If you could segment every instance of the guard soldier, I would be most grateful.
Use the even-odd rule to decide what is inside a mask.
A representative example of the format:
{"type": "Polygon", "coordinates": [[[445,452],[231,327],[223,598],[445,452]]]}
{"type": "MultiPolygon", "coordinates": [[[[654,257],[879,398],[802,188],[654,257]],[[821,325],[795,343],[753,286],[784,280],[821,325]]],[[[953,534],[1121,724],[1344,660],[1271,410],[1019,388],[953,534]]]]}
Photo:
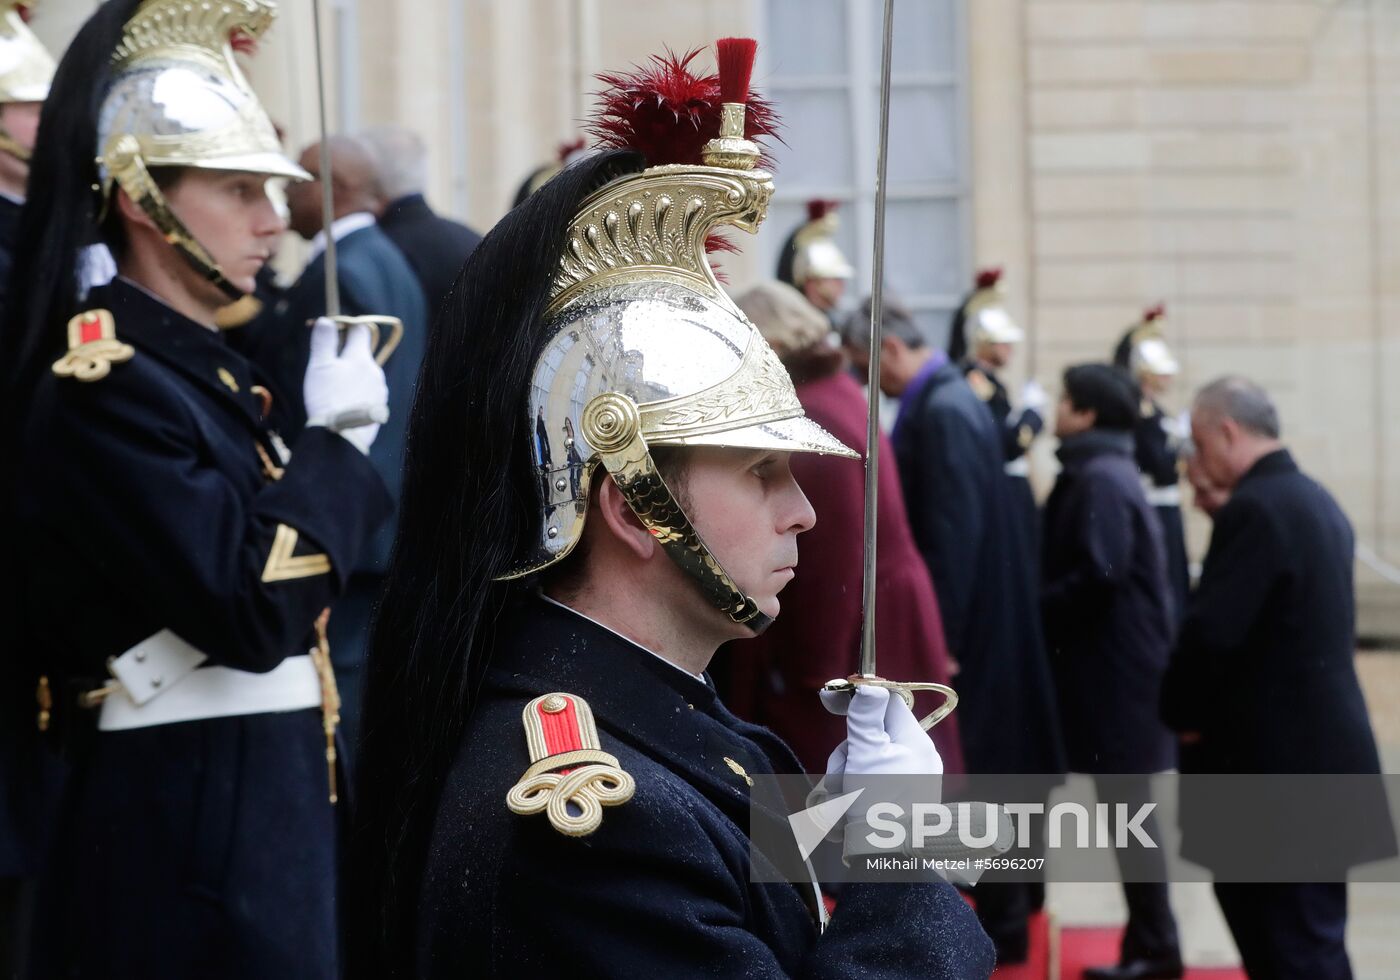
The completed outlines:
{"type": "Polygon", "coordinates": [[[318,624],[390,501],[366,454],[385,412],[386,388],[364,327],[350,331],[341,353],[334,323],[318,322],[303,391],[313,420],[289,451],[267,424],[269,396],[255,368],[226,345],[214,322],[219,308],[249,291],[284,225],[266,192],[269,180],[306,177],[282,152],[267,116],[235,63],[233,49],[250,50],[275,16],[271,0],[195,5],[178,0],[109,0],[86,22],[59,66],[36,149],[16,276],[4,347],[19,354],[5,391],[7,408],[19,411],[15,529],[24,566],[18,598],[22,651],[34,669],[39,726],[61,736],[73,764],[40,894],[32,956],[34,975],[81,977],[337,977],[334,722],[337,698],[318,624]],[[83,244],[99,238],[117,255],[120,278],[79,298],[74,273],[83,244]]]}
{"type": "Polygon", "coordinates": [[[27,183],[30,157],[33,150],[42,104],[47,97],[54,70],[53,58],[26,25],[33,0],[0,0],[0,301],[2,305],[11,265],[11,254],[27,183]]]}
{"type": "Polygon", "coordinates": [[[1044,426],[1042,412],[1048,402],[1043,388],[1032,378],[1022,389],[1021,408],[1014,409],[1006,386],[997,373],[1008,366],[1015,347],[1024,341],[1024,332],[1007,313],[1004,298],[998,287],[1003,272],[999,267],[978,271],[975,285],[956,312],[949,332],[948,357],[960,365],[973,392],[988,405],[996,422],[1005,457],[1005,470],[1012,483],[1012,499],[1029,553],[1030,567],[1038,567],[1038,516],[1033,489],[1030,484],[1028,450],[1044,426]]]}
{"type": "MultiPolygon", "coordinates": [[[[611,141],[641,152],[607,151],[575,162],[500,221],[468,261],[430,343],[412,425],[399,538],[372,645],[352,886],[354,964],[368,976],[750,976],[987,977],[992,947],[946,882],[847,885],[823,934],[821,901],[809,882],[764,884],[750,880],[751,863],[803,867],[799,854],[750,854],[749,819],[786,823],[786,816],[750,808],[749,782],[756,773],[802,772],[788,748],[769,732],[733,717],[703,674],[719,644],[756,633],[774,616],[797,559],[796,537],[814,518],[787,465],[793,451],[855,455],[804,415],[783,365],[718,284],[705,257],[707,236],[720,224],[754,230],[764,217],[773,185],[750,138],[764,132],[764,104],[745,103],[753,43],[721,41],[719,77],[693,75],[686,57],[666,57],[617,81],[603,103],[611,141]],[[540,488],[537,419],[550,446],[547,484],[540,488]]],[[[901,699],[865,686],[855,696],[835,772],[936,772],[938,756],[901,699]],[[884,767],[866,748],[884,746],[884,767]]]]}
{"type": "Polygon", "coordinates": [[[847,284],[854,274],[854,269],[836,244],[835,237],[839,227],[836,201],[812,200],[807,202],[808,221],[791,233],[781,249],[776,278],[795,287],[835,325],[837,312],[847,284]]]}
{"type": "Polygon", "coordinates": [[[1190,588],[1190,574],[1185,545],[1184,526],[1181,509],[1180,454],[1189,437],[1188,424],[1167,414],[1160,404],[1180,368],[1162,334],[1164,306],[1158,305],[1145,311],[1140,322],[1128,329],[1114,350],[1114,364],[1130,373],[1139,386],[1142,395],[1140,416],[1134,432],[1135,456],[1149,499],[1161,523],[1166,555],[1173,623],[1179,624],[1184,613],[1190,588]]]}

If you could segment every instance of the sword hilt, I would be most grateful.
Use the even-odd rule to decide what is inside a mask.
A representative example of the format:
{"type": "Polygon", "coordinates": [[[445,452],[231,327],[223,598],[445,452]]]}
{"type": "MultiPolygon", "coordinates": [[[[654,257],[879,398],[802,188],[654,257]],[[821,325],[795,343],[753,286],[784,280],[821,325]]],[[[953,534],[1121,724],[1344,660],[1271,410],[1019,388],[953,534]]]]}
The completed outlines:
{"type": "Polygon", "coordinates": [[[915,703],[915,692],[932,691],[943,695],[944,700],[934,711],[919,719],[920,728],[928,731],[951,714],[958,704],[959,696],[951,687],[933,682],[895,682],[871,675],[854,674],[846,678],[834,679],[823,685],[822,691],[853,696],[857,686],[864,685],[883,687],[897,694],[912,711],[915,703]]]}

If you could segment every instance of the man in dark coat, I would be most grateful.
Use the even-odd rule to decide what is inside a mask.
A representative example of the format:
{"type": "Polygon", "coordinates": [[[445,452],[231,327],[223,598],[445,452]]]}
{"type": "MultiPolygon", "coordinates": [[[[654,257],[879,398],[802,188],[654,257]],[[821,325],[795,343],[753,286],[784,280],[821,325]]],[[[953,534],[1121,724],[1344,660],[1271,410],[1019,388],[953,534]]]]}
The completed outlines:
{"type": "MultiPolygon", "coordinates": [[[[1146,775],[1173,767],[1173,740],[1156,712],[1171,645],[1170,607],[1160,527],[1142,488],[1133,459],[1132,429],[1138,412],[1136,388],[1126,374],[1106,364],[1084,364],[1067,369],[1055,423],[1062,469],[1046,506],[1042,599],[1046,639],[1055,673],[1069,769],[1090,774],[1144,774],[1141,780],[1098,781],[1100,802],[1113,798],[1134,808],[1148,799],[1146,775]],[[1127,786],[1136,799],[1122,799],[1127,786]]],[[[1126,863],[1123,888],[1129,914],[1118,965],[1087,970],[1090,980],[1181,977],[1182,965],[1160,852],[1115,850],[1115,856],[1126,863]]],[[[1143,825],[1150,838],[1159,839],[1150,813],[1143,825]]]]}
{"type": "MultiPolygon", "coordinates": [[[[887,304],[882,340],[881,386],[886,394],[902,400],[891,438],[914,537],[934,581],[950,654],[958,666],[954,683],[960,695],[959,720],[965,760],[971,774],[1052,774],[1064,771],[1052,678],[1043,645],[1033,569],[1024,559],[1027,551],[1005,476],[1001,434],[988,408],[970,388],[959,367],[942,352],[927,346],[912,319],[887,304]]],[[[977,888],[980,915],[1004,962],[1025,959],[1031,896],[1029,885],[985,882],[977,888]]]]}
{"type": "Polygon", "coordinates": [[[481,239],[479,234],[465,225],[439,215],[427,204],[424,193],[427,182],[427,157],[425,144],[416,133],[399,126],[385,125],[366,130],[360,136],[373,158],[378,187],[378,200],[375,210],[380,228],[404,254],[418,279],[425,295],[429,319],[437,316],[456,276],[481,239]]]}
{"type": "MultiPolygon", "coordinates": [[[[342,312],[348,315],[396,315],[403,323],[403,340],[383,367],[390,392],[389,415],[369,456],[397,505],[400,496],[405,435],[426,340],[428,321],[422,288],[404,256],[376,224],[373,214],[377,186],[370,155],[360,140],[338,135],[329,139],[335,220],[330,231],[335,240],[342,312]]],[[[291,229],[312,243],[313,257],[301,275],[279,302],[248,326],[248,354],[273,376],[282,398],[291,398],[283,416],[292,432],[298,432],[306,417],[298,399],[296,381],[306,370],[309,336],[305,324],[326,313],[324,231],[322,227],[320,179],[288,187],[291,229]]],[[[356,567],[349,587],[333,610],[329,625],[329,638],[343,701],[342,719],[346,741],[352,748],[357,738],[362,665],[372,607],[388,562],[396,527],[396,518],[380,526],[356,567]]],[[[303,152],[300,163],[313,175],[319,175],[321,147],[315,143],[303,152]]]]}
{"type": "MultiPolygon", "coordinates": [[[[1227,376],[1206,386],[1197,396],[1192,413],[1192,432],[1201,471],[1230,496],[1218,512],[1199,587],[1191,599],[1163,690],[1163,717],[1180,735],[1182,773],[1379,773],[1378,753],[1354,665],[1353,531],[1345,515],[1325,488],[1303,474],[1281,442],[1278,415],[1265,390],[1244,378],[1227,376]]],[[[1351,977],[1345,946],[1346,884],[1334,883],[1265,884],[1217,883],[1214,890],[1251,976],[1319,979],[1351,977]]],[[[1197,811],[1182,799],[1183,854],[1189,857],[1226,813],[1197,811]]],[[[1383,857],[1363,835],[1356,835],[1356,863],[1383,857]]]]}

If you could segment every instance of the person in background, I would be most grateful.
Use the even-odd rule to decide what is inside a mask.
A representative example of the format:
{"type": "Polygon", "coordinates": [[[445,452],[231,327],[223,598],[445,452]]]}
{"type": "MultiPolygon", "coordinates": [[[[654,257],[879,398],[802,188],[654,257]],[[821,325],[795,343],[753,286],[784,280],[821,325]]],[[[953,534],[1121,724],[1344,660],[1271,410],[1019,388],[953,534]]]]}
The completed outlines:
{"type": "MultiPolygon", "coordinates": [[[[1063,757],[1052,676],[1043,643],[1035,574],[1005,474],[1001,427],[947,354],[929,346],[910,315],[886,302],[882,325],[880,387],[901,402],[891,438],[913,536],[933,580],[950,655],[958,665],[959,721],[965,763],[970,773],[1053,775],[1063,773],[1063,757]]],[[[983,878],[974,891],[979,917],[998,948],[999,962],[1021,962],[1028,956],[1028,921],[1038,894],[1032,884],[983,878]]],[[[858,352],[865,344],[860,337],[847,337],[847,345],[858,352]]]]}
{"type": "MultiPolygon", "coordinates": [[[[347,315],[390,315],[403,323],[403,340],[383,367],[389,388],[389,415],[369,455],[396,504],[400,496],[406,431],[426,342],[428,322],[423,289],[404,255],[376,224],[375,211],[382,196],[372,154],[365,142],[355,137],[335,135],[326,144],[332,167],[333,222],[329,231],[336,243],[337,274],[342,312],[347,315]]],[[[300,164],[313,178],[287,187],[290,228],[310,244],[311,258],[300,276],[276,304],[267,308],[246,328],[245,349],[253,360],[272,374],[277,398],[291,402],[282,411],[287,429],[295,435],[307,418],[292,381],[306,370],[311,337],[305,326],[326,313],[326,267],[320,172],[322,145],[313,143],[301,153],[300,164]]],[[[342,725],[351,754],[358,740],[362,669],[372,608],[387,567],[398,516],[380,526],[358,559],[348,587],[334,608],[328,626],[331,653],[342,695],[342,725]]]]}
{"type": "Polygon", "coordinates": [[[1013,408],[1009,392],[999,373],[1009,366],[1015,349],[1024,341],[1025,333],[1011,318],[998,286],[1003,270],[992,268],[979,271],[974,287],[954,315],[950,329],[947,349],[949,358],[960,366],[973,392],[986,403],[998,425],[1006,462],[1005,469],[1012,488],[1012,500],[1033,567],[1038,560],[1039,524],[1038,508],[1031,483],[1028,450],[1045,425],[1041,414],[1048,402],[1042,386],[1032,378],[1023,386],[1020,409],[1013,408]]]}
{"type": "MultiPolygon", "coordinates": [[[[1180,772],[1255,774],[1379,774],[1378,751],[1355,668],[1354,535],[1350,522],[1328,491],[1301,471],[1281,439],[1279,414],[1265,389],[1243,377],[1226,375],[1198,392],[1191,413],[1192,438],[1200,473],[1229,497],[1214,515],[1214,526],[1199,585],[1191,597],[1163,688],[1162,711],[1166,723],[1180,735],[1180,772]]],[[[1343,980],[1352,976],[1344,940],[1347,916],[1345,879],[1311,883],[1215,883],[1215,893],[1250,977],[1343,980]]],[[[1182,856],[1209,866],[1229,854],[1195,857],[1230,815],[1216,806],[1194,808],[1182,794],[1182,856]]],[[[1358,864],[1395,853],[1372,853],[1376,837],[1341,829],[1342,850],[1356,844],[1347,861],[1358,864]]],[[[1360,799],[1346,812],[1363,814],[1360,799]]]]}
{"type": "MultiPolygon", "coordinates": [[[[1054,427],[1062,469],[1045,506],[1042,605],[1047,645],[1055,676],[1069,770],[1095,775],[1101,802],[1124,802],[1134,811],[1150,798],[1147,775],[1175,767],[1173,736],[1159,719],[1157,707],[1171,646],[1170,604],[1160,528],[1140,482],[1133,458],[1133,430],[1138,414],[1137,388],[1126,374],[1108,364],[1083,364],[1066,369],[1054,427]]],[[[1114,849],[1123,874],[1128,917],[1117,965],[1085,970],[1085,980],[1139,980],[1180,977],[1183,971],[1177,930],[1168,899],[1165,864],[1158,851],[1114,849]]],[[[1143,825],[1149,838],[1160,839],[1151,813],[1143,825]]]]}
{"type": "Polygon", "coordinates": [[[1145,311],[1140,322],[1127,330],[1114,351],[1113,364],[1128,372],[1139,386],[1141,393],[1140,413],[1135,430],[1135,456],[1148,496],[1161,522],[1166,553],[1168,581],[1171,588],[1173,623],[1178,626],[1185,609],[1190,588],[1190,571],[1186,552],[1180,488],[1180,450],[1190,436],[1183,418],[1169,416],[1161,404],[1180,368],[1163,336],[1164,307],[1159,305],[1145,311]]]}
{"type": "Polygon", "coordinates": [[[416,275],[424,293],[429,318],[436,317],[452,283],[482,237],[473,229],[435,213],[425,199],[428,174],[426,145],[418,134],[401,126],[385,125],[364,130],[360,136],[373,161],[378,193],[374,208],[379,227],[402,252],[416,275]]]}
{"type": "Polygon", "coordinates": [[[47,97],[55,66],[52,57],[26,25],[32,3],[28,0],[0,0],[0,305],[2,309],[11,265],[11,256],[29,174],[29,164],[37,134],[42,106],[47,97]]]}
{"type": "MultiPolygon", "coordinates": [[[[738,716],[773,729],[792,747],[808,772],[822,773],[831,746],[841,739],[845,721],[823,709],[816,693],[826,681],[851,674],[858,661],[861,640],[864,531],[864,470],[827,456],[799,455],[791,460],[795,478],[803,486],[817,516],[816,526],[802,537],[799,574],[782,594],[787,613],[754,640],[726,646],[727,681],[720,690],[738,716]]],[[[949,684],[950,666],[932,582],[910,532],[892,449],[882,434],[879,477],[877,642],[885,676],[949,684]]],[[[807,417],[863,455],[867,436],[867,403],[858,384],[845,369],[845,354],[832,344],[828,320],[791,285],[769,280],[738,296],[737,303],[787,367],[807,417]]],[[[956,711],[931,732],[948,773],[963,772],[956,711]]]]}
{"type": "Polygon", "coordinates": [[[776,275],[777,279],[798,289],[811,304],[826,316],[833,327],[837,324],[838,309],[844,296],[847,284],[854,274],[854,269],[834,240],[839,227],[836,201],[814,199],[807,202],[807,221],[792,232],[781,249],[776,275]]]}

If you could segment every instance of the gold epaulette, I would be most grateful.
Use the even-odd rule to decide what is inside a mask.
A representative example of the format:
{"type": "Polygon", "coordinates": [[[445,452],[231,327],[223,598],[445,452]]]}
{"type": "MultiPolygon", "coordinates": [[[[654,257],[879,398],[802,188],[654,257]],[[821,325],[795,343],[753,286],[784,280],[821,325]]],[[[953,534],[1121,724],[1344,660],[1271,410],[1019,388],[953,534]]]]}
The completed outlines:
{"type": "Polygon", "coordinates": [[[545,812],[552,826],[563,835],[579,837],[593,833],[601,824],[603,806],[619,806],[631,799],[636,789],[633,777],[622,769],[617,758],[601,749],[591,709],[584,699],[567,693],[552,693],[535,698],[526,705],[522,715],[531,764],[506,796],[510,811],[523,816],[545,812]]]}
{"type": "Polygon", "coordinates": [[[135,348],[116,339],[114,317],[107,309],[93,309],[74,316],[68,323],[68,352],[52,365],[53,373],[60,377],[75,377],[78,381],[88,382],[100,380],[109,374],[112,364],[128,361],[134,356],[135,348]]]}

